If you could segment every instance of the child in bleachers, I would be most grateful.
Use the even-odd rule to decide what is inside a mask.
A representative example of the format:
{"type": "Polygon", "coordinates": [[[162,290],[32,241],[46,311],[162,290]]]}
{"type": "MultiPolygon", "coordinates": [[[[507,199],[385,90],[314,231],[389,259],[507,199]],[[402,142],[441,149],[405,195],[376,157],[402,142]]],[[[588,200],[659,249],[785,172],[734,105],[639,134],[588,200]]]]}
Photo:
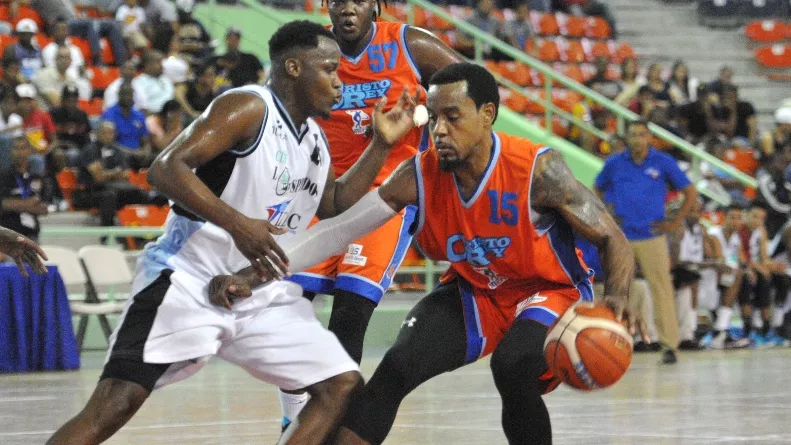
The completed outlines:
{"type": "Polygon", "coordinates": [[[141,49],[148,48],[149,42],[143,32],[143,27],[146,22],[146,15],[144,9],[137,5],[137,0],[125,0],[124,4],[119,7],[116,13],[116,20],[122,24],[124,37],[128,40],[132,49],[141,49]]]}

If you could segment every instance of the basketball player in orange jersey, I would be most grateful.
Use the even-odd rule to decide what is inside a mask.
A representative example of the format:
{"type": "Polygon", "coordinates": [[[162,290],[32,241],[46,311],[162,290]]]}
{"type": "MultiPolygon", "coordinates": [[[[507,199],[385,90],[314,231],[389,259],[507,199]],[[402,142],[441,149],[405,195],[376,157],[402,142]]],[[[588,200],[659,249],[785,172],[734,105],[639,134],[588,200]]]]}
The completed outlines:
{"type": "MultiPolygon", "coordinates": [[[[628,291],[634,268],[634,257],[628,242],[599,199],[575,179],[559,153],[522,138],[491,132],[499,107],[498,86],[490,73],[476,64],[459,63],[441,69],[430,79],[428,94],[429,125],[435,147],[402,163],[386,182],[341,215],[320,222],[301,235],[280,244],[290,260],[289,271],[299,271],[344,248],[344,243],[382,224],[407,205],[418,205],[418,215],[410,230],[429,259],[451,262],[438,287],[410,310],[394,345],[385,355],[368,384],[352,401],[337,442],[341,444],[379,444],[386,438],[403,398],[420,384],[437,375],[451,371],[492,353],[491,370],[502,401],[502,425],[510,444],[551,444],[550,418],[541,396],[555,388],[559,383],[546,364],[542,346],[551,324],[578,300],[593,300],[591,275],[574,244],[574,231],[597,246],[606,276],[603,302],[634,326],[637,321],[627,311],[628,291]]],[[[244,270],[233,276],[216,277],[209,286],[214,299],[245,297],[261,281],[253,270],[244,270]]]]}
{"type": "MultiPolygon", "coordinates": [[[[413,91],[442,67],[460,61],[458,55],[435,36],[423,30],[400,23],[376,21],[380,8],[379,0],[328,0],[328,8],[334,34],[342,52],[338,74],[343,84],[343,98],[333,109],[331,119],[318,121],[326,134],[336,175],[343,175],[356,161],[370,142],[370,127],[374,103],[384,95],[394,104],[405,87],[413,91]]],[[[310,297],[318,293],[333,295],[333,306],[328,328],[334,332],[350,356],[359,363],[362,356],[365,332],[372,314],[391,282],[411,243],[408,227],[414,222],[415,208],[408,207],[378,229],[349,245],[346,251],[301,274],[294,276],[292,280],[302,285],[310,297]]],[[[393,150],[373,185],[379,186],[401,162],[427,147],[429,139],[425,128],[415,128],[393,150]]],[[[306,393],[293,394],[281,392],[280,397],[283,410],[283,428],[295,417],[308,398],[306,393]]]]}

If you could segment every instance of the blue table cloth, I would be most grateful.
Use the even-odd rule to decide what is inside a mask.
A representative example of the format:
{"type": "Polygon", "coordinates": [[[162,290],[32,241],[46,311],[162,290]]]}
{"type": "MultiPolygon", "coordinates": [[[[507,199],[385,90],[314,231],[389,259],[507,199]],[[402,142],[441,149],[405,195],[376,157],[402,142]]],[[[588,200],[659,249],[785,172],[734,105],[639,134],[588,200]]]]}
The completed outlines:
{"type": "Polygon", "coordinates": [[[55,266],[47,266],[48,274],[40,275],[30,272],[30,277],[26,278],[20,274],[15,265],[0,264],[0,372],[8,373],[78,369],[80,364],[79,352],[72,325],[72,315],[65,286],[55,266]]]}

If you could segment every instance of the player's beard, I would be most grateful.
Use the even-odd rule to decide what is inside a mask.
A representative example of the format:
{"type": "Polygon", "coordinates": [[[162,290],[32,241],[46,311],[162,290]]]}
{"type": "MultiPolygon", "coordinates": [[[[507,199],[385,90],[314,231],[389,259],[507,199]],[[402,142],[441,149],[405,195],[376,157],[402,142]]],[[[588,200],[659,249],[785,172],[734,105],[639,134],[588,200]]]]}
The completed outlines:
{"type": "Polygon", "coordinates": [[[459,158],[451,159],[441,159],[440,157],[439,164],[439,168],[444,172],[452,172],[458,169],[463,165],[463,161],[459,158]]]}

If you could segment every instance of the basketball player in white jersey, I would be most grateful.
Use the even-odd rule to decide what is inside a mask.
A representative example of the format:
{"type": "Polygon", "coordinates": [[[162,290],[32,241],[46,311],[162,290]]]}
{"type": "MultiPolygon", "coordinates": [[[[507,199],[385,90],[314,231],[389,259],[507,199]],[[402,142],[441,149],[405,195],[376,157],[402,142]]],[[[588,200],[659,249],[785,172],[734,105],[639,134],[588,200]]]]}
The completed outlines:
{"type": "Polygon", "coordinates": [[[742,311],[742,319],[744,323],[745,337],[749,338],[754,346],[761,347],[770,345],[768,338],[772,323],[771,302],[771,275],[773,264],[768,255],[767,240],[767,232],[764,225],[767,211],[759,207],[754,207],[749,210],[746,226],[746,238],[749,242],[745,248],[749,266],[746,272],[739,295],[739,301],[742,311]],[[763,323],[760,332],[755,330],[753,324],[753,309],[759,309],[763,323]]]}
{"type": "Polygon", "coordinates": [[[701,209],[701,202],[697,199],[690,210],[681,227],[671,233],[669,244],[676,301],[676,308],[680,331],[681,342],[678,348],[684,350],[696,350],[700,349],[695,339],[695,332],[697,328],[697,294],[701,268],[704,264],[705,231],[700,223],[701,209]]]}
{"type": "Polygon", "coordinates": [[[277,244],[304,230],[315,215],[324,218],[343,212],[368,191],[389,152],[390,146],[413,128],[414,99],[405,94],[391,111],[383,115],[381,101],[374,112],[374,139],[357,163],[342,177],[335,180],[325,137],[312,117],[327,117],[342,93],[337,71],[341,54],[333,35],[319,24],[304,21],[288,23],[275,32],[268,44],[273,68],[270,87],[250,86],[233,89],[214,100],[207,110],[158,157],[149,174],[150,182],[176,203],[165,225],[165,234],[145,251],[140,260],[129,303],[112,337],[103,375],[85,409],[56,432],[48,444],[97,444],[109,438],[133,416],[153,390],[193,375],[214,355],[240,366],[257,378],[290,390],[306,388],[312,398],[279,440],[281,444],[320,444],[335,427],[346,409],[349,394],[362,383],[358,367],[332,333],[323,328],[299,285],[286,281],[274,281],[256,289],[249,299],[224,307],[210,305],[206,286],[214,275],[231,273],[251,264],[262,277],[270,277],[275,265],[285,270],[288,260],[277,244]]]}
{"type": "Polygon", "coordinates": [[[709,295],[713,296],[714,304],[710,304],[709,308],[716,309],[712,332],[704,337],[701,342],[703,346],[714,349],[729,349],[742,348],[749,345],[749,340],[745,338],[735,339],[730,336],[728,329],[737,297],[741,287],[746,259],[743,249],[741,238],[739,233],[744,223],[742,209],[737,207],[726,208],[723,224],[719,226],[713,226],[708,229],[708,239],[710,247],[707,251],[707,259],[715,264],[715,267],[702,270],[699,292],[707,300],[709,295]]]}

